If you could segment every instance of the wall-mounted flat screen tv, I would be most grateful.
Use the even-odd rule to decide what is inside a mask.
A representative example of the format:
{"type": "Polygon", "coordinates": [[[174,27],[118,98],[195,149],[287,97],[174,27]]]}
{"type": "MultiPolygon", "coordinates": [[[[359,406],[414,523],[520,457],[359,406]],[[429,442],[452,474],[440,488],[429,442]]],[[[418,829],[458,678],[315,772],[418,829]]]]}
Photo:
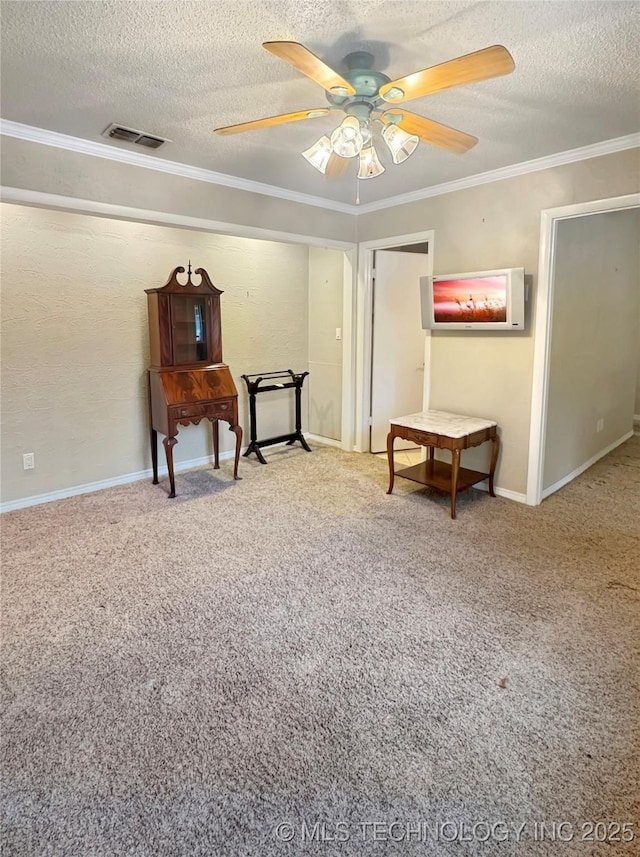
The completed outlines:
{"type": "Polygon", "coordinates": [[[420,278],[422,322],[423,329],[446,330],[482,330],[523,331],[525,326],[525,288],[523,267],[425,277],[420,278]]]}

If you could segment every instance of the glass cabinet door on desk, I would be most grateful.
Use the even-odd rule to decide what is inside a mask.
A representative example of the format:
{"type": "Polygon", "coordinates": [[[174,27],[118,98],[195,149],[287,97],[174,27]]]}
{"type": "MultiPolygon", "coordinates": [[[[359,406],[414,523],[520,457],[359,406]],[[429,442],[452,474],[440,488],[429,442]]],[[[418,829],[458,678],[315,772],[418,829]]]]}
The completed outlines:
{"type": "Polygon", "coordinates": [[[208,348],[207,311],[210,306],[210,298],[190,295],[173,295],[171,300],[173,359],[174,365],[178,365],[206,361],[208,360],[208,348]]]}
{"type": "Polygon", "coordinates": [[[186,283],[181,281],[185,270],[182,266],[174,270],[165,286],[157,289],[147,289],[151,366],[162,367],[176,367],[188,365],[222,363],[221,323],[220,318],[220,296],[222,292],[213,285],[204,269],[198,268],[195,272],[200,281],[192,282],[190,265],[186,283]]]}

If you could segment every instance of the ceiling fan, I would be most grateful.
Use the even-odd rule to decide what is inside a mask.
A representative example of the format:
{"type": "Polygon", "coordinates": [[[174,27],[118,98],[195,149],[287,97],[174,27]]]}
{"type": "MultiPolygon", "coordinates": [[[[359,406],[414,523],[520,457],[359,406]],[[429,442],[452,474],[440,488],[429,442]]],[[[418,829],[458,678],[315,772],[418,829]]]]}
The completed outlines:
{"type": "Polygon", "coordinates": [[[339,164],[346,166],[350,158],[359,156],[358,179],[377,177],[384,171],[373,145],[372,124],[378,122],[382,127],[381,136],[389,149],[394,163],[401,163],[412,154],[420,140],[451,152],[464,153],[478,142],[477,138],[397,106],[407,101],[447,89],[511,73],[516,66],[510,54],[503,46],[495,45],[422,70],[394,80],[373,68],[374,56],[364,50],[351,53],[344,59],[348,70],[342,75],[328,66],[302,44],[290,41],[270,41],[262,44],[265,49],[323,87],[330,107],[321,107],[273,116],[215,129],[216,134],[229,135],[324,116],[336,108],[347,115],[329,137],[325,135],[302,154],[320,172],[326,175],[340,173],[339,164]]]}

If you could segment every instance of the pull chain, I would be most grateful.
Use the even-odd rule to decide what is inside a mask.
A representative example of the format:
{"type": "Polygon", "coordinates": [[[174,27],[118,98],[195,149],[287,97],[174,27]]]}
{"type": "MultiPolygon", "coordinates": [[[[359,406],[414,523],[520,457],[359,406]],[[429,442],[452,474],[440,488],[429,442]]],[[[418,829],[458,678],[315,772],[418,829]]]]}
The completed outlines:
{"type": "Polygon", "coordinates": [[[360,205],[359,188],[359,178],[357,174],[356,175],[356,205],[360,205]]]}

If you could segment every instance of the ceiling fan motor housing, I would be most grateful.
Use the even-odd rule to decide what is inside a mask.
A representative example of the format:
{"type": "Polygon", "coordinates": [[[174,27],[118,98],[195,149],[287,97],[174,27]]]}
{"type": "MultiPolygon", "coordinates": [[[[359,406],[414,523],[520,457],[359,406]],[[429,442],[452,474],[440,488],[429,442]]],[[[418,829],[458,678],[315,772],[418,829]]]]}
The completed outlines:
{"type": "Polygon", "coordinates": [[[345,62],[349,69],[343,76],[355,90],[355,95],[351,96],[338,95],[327,91],[326,96],[328,101],[334,107],[340,108],[350,115],[354,115],[362,122],[366,123],[369,119],[371,112],[384,101],[379,95],[380,87],[389,82],[390,78],[386,75],[371,69],[374,58],[372,54],[364,51],[358,51],[350,54],[345,58],[345,62]]]}

